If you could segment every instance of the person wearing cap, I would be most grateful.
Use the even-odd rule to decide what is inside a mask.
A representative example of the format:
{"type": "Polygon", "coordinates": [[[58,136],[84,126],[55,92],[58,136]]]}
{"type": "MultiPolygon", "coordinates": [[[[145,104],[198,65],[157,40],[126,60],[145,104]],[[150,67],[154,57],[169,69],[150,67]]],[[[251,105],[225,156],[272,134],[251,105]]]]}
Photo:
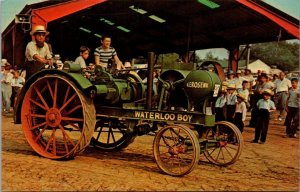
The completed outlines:
{"type": "Polygon", "coordinates": [[[262,73],[259,78],[259,80],[255,88],[254,93],[251,98],[251,109],[252,107],[250,123],[248,126],[251,127],[256,127],[256,126],[258,111],[257,105],[256,105],[259,100],[263,98],[263,97],[262,93],[267,89],[272,89],[272,87],[271,85],[267,83],[268,76],[266,74],[262,73]]]}
{"type": "Polygon", "coordinates": [[[234,76],[234,72],[231,70],[229,70],[227,74],[227,76],[226,80],[228,83],[229,84],[235,84],[236,86],[237,81],[236,83],[237,80],[234,76]]]}
{"type": "Polygon", "coordinates": [[[279,74],[279,78],[278,79],[274,81],[275,87],[275,91],[276,93],[274,98],[276,105],[278,111],[279,109],[279,113],[278,120],[281,121],[284,119],[285,115],[285,108],[288,95],[288,92],[291,87],[291,81],[285,77],[285,73],[284,72],[280,72],[279,74]]]}
{"type": "Polygon", "coordinates": [[[46,31],[44,26],[38,25],[34,27],[30,33],[30,35],[34,36],[34,40],[30,42],[27,44],[25,53],[26,59],[26,77],[27,79],[35,73],[41,70],[46,65],[53,66],[52,57],[48,44],[45,42],[45,38],[49,33],[50,32],[46,31]]]}
{"type": "Polygon", "coordinates": [[[242,83],[242,88],[237,91],[239,93],[240,93],[244,94],[246,98],[245,97],[245,102],[248,109],[250,107],[249,98],[249,92],[248,88],[249,82],[246,80],[245,79],[242,83]]]}
{"type": "Polygon", "coordinates": [[[235,91],[236,91],[236,85],[234,84],[228,84],[227,88],[226,103],[227,101],[226,110],[226,114],[227,118],[226,116],[227,121],[234,123],[234,115],[236,107],[237,99],[235,91]]]}
{"type": "Polygon", "coordinates": [[[236,97],[237,97],[237,102],[234,117],[234,124],[238,127],[241,132],[242,133],[244,129],[244,123],[246,119],[246,116],[247,110],[245,102],[246,100],[246,95],[242,93],[238,93],[236,97]]]}
{"type": "Polygon", "coordinates": [[[258,101],[256,105],[257,105],[258,110],[258,114],[257,123],[255,129],[255,137],[252,143],[257,143],[264,144],[266,141],[269,123],[270,117],[270,112],[272,112],[276,110],[276,108],[274,102],[270,99],[273,94],[273,91],[269,89],[265,89],[262,94],[263,96],[263,98],[258,101]]]}
{"type": "Polygon", "coordinates": [[[81,46],[79,52],[80,50],[80,55],[78,56],[74,62],[75,64],[79,64],[80,65],[82,69],[87,67],[85,60],[87,60],[89,56],[90,50],[89,48],[85,46],[81,46]]]}

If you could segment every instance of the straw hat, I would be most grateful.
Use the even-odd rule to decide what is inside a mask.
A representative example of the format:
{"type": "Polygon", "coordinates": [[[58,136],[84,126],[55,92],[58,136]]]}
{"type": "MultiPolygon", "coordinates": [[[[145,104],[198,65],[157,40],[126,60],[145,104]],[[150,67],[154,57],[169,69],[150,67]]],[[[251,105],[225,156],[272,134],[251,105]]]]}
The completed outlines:
{"type": "Polygon", "coordinates": [[[243,93],[238,93],[237,96],[238,97],[244,100],[246,100],[246,95],[243,93]]]}
{"type": "Polygon", "coordinates": [[[228,86],[228,82],[227,81],[223,81],[222,84],[222,86],[226,86],[227,87],[228,86]]]}
{"type": "Polygon", "coordinates": [[[274,94],[272,90],[270,89],[265,89],[262,94],[266,94],[272,96],[274,94]]]}
{"type": "Polygon", "coordinates": [[[237,74],[241,74],[241,70],[237,70],[236,74],[237,72],[237,74]]]}
{"type": "Polygon", "coordinates": [[[236,85],[234,84],[228,84],[227,89],[228,90],[236,89],[236,85]]]}
{"type": "Polygon", "coordinates": [[[45,27],[41,25],[38,25],[34,27],[30,33],[30,35],[35,35],[35,33],[45,33],[46,37],[49,33],[50,32],[46,31],[45,27]]]}
{"type": "Polygon", "coordinates": [[[1,66],[5,67],[4,66],[6,65],[7,61],[7,59],[1,59],[1,66]]]}

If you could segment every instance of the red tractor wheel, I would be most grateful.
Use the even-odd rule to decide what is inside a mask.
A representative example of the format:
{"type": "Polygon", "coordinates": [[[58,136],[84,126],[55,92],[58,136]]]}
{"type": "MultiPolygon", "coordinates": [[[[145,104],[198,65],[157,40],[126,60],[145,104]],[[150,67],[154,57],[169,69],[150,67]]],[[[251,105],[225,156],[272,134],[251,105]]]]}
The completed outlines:
{"type": "Polygon", "coordinates": [[[67,159],[75,157],[80,152],[88,145],[92,137],[95,125],[95,109],[92,100],[88,98],[68,79],[64,77],[55,75],[48,75],[38,79],[30,86],[25,95],[22,105],[21,118],[23,131],[28,142],[34,150],[41,156],[52,159],[67,159]]]}

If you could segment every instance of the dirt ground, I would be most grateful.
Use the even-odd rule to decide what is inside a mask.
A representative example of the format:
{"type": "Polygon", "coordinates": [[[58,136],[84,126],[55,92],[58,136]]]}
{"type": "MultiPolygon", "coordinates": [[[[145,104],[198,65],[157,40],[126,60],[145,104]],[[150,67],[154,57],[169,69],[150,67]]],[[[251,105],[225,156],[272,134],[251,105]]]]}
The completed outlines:
{"type": "Polygon", "coordinates": [[[2,117],[2,191],[9,191],[125,191],[123,190],[172,191],[176,190],[183,191],[209,191],[213,190],[230,191],[260,191],[264,190],[281,191],[299,191],[299,136],[296,138],[283,138],[285,130],[283,122],[275,121],[271,121],[267,141],[265,144],[256,144],[250,143],[254,135],[254,129],[246,127],[243,134],[244,140],[244,149],[240,158],[236,163],[228,167],[219,167],[209,163],[202,154],[201,160],[195,170],[188,175],[179,178],[166,175],[160,172],[153,159],[152,152],[152,145],[153,137],[149,136],[145,136],[137,137],[132,145],[120,152],[102,152],[91,147],[87,148],[84,152],[73,160],[65,161],[55,161],[40,157],[33,151],[25,139],[22,130],[21,125],[14,125],[12,117],[2,117]]]}

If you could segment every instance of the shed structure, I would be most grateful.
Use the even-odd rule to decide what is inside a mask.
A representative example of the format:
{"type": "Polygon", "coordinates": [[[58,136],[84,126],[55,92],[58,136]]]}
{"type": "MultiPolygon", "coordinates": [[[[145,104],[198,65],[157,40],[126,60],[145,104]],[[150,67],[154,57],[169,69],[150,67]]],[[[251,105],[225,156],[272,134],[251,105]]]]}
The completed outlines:
{"type": "MultiPolygon", "coordinates": [[[[18,17],[30,21],[17,23],[13,20],[2,34],[2,56],[15,65],[21,65],[24,61],[24,54],[26,45],[31,39],[29,32],[34,25],[45,25],[50,33],[50,42],[55,53],[60,54],[62,58],[74,60],[79,53],[79,47],[84,44],[93,50],[100,45],[100,39],[103,34],[109,34],[112,38],[112,46],[116,48],[119,56],[123,61],[134,56],[145,55],[150,51],[157,53],[164,53],[175,52],[181,54],[194,50],[213,48],[225,48],[229,50],[229,67],[235,71],[238,65],[239,45],[299,38],[299,20],[292,17],[260,0],[150,0],[51,0],[43,2],[25,6],[18,17]]],[[[90,62],[93,62],[93,57],[90,57],[90,62]]]]}

